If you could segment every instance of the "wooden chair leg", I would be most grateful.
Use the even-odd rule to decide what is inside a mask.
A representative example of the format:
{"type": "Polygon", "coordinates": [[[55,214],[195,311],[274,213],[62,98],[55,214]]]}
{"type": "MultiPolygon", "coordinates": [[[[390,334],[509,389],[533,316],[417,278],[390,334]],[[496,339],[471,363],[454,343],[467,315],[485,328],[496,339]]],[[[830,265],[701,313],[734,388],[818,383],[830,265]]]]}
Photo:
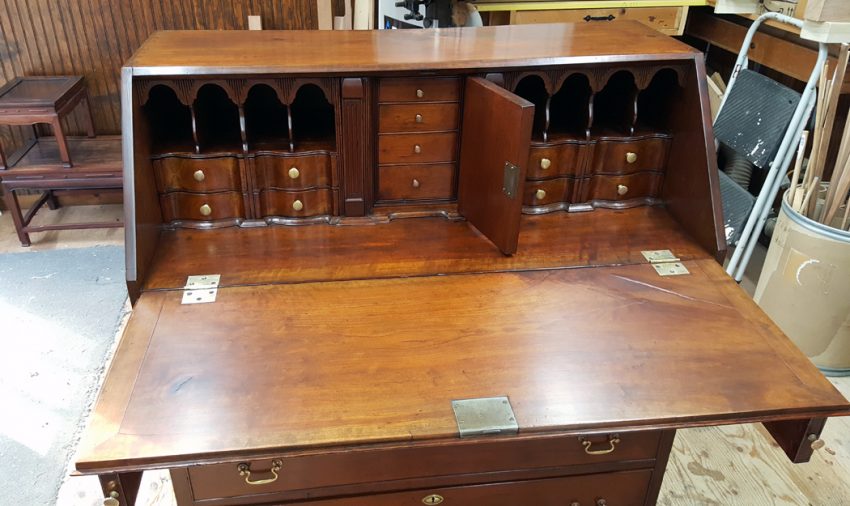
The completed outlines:
{"type": "Polygon", "coordinates": [[[12,216],[13,222],[15,226],[18,237],[23,247],[29,247],[31,244],[29,233],[24,232],[24,221],[17,196],[13,189],[3,188],[3,198],[6,206],[12,216]]]}
{"type": "Polygon", "coordinates": [[[55,210],[59,208],[60,206],[58,200],[52,190],[47,190],[48,195],[47,200],[47,204],[49,209],[51,210],[55,210]]]}
{"type": "Polygon", "coordinates": [[[69,168],[72,167],[72,162],[66,138],[62,129],[60,120],[57,114],[51,122],[54,131],[54,135],[56,139],[62,161],[64,166],[69,168]]]}

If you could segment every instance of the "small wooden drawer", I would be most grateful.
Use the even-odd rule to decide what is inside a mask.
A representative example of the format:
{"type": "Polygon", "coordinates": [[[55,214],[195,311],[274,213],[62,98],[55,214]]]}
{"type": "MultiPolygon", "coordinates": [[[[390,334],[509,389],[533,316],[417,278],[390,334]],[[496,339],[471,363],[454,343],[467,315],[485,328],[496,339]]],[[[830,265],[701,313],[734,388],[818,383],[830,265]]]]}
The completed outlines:
{"type": "Polygon", "coordinates": [[[321,154],[294,156],[268,156],[262,155],[254,158],[254,163],[257,188],[262,189],[295,189],[326,188],[332,186],[332,166],[330,154],[321,154]]]}
{"type": "Polygon", "coordinates": [[[456,160],[457,143],[457,134],[453,133],[386,134],[378,135],[378,158],[379,164],[408,163],[452,162],[456,160]]]}
{"type": "Polygon", "coordinates": [[[160,195],[160,201],[164,220],[168,222],[175,221],[212,221],[244,217],[243,197],[241,193],[235,192],[224,192],[204,194],[176,192],[160,195]]]}
{"type": "Polygon", "coordinates": [[[202,158],[167,157],[153,160],[153,164],[157,188],[160,193],[175,191],[201,192],[224,191],[228,190],[241,191],[242,186],[238,159],[234,157],[202,158]]]}
{"type": "Polygon", "coordinates": [[[328,215],[332,213],[332,191],[328,189],[315,189],[317,190],[299,191],[264,190],[259,193],[261,216],[267,217],[271,216],[302,217],[328,215]]]}
{"type": "MultiPolygon", "coordinates": [[[[581,436],[573,435],[545,436],[507,440],[466,441],[450,445],[417,445],[404,447],[359,449],[245,460],[189,467],[188,472],[195,501],[265,494],[265,502],[275,502],[268,494],[287,493],[286,499],[316,497],[318,493],[309,491],[327,487],[444,476],[552,468],[596,464],[600,470],[610,470],[620,462],[629,461],[648,468],[653,466],[658,450],[661,431],[581,436]],[[280,464],[277,480],[263,485],[250,485],[239,471],[240,464],[245,464],[252,473],[250,480],[270,479],[274,460],[280,464]]],[[[460,501],[452,504],[491,504],[460,501]]],[[[635,504],[628,500],[611,504],[635,504]]],[[[534,502],[520,501],[513,504],[535,504],[534,502]]]]}
{"type": "Polygon", "coordinates": [[[572,178],[558,178],[544,181],[527,181],[524,188],[523,204],[527,206],[539,206],[559,202],[571,202],[576,180],[572,178]]]}
{"type": "Polygon", "coordinates": [[[460,79],[456,78],[386,78],[380,80],[379,91],[379,102],[383,103],[390,102],[433,102],[458,101],[460,96],[460,79]]]}
{"type": "Polygon", "coordinates": [[[530,148],[529,163],[527,173],[527,179],[547,179],[562,176],[580,177],[582,174],[589,145],[583,142],[570,142],[560,144],[548,145],[534,145],[530,148]]]}
{"type": "Polygon", "coordinates": [[[572,504],[591,506],[616,505],[643,505],[648,490],[652,474],[651,469],[531,480],[415,490],[386,494],[294,503],[303,505],[328,506],[419,506],[423,504],[502,506],[568,506],[572,504]]]}
{"type": "Polygon", "coordinates": [[[379,133],[438,131],[456,130],[458,126],[458,117],[459,105],[455,103],[429,103],[425,104],[382,104],[379,108],[379,133]]]}
{"type": "Polygon", "coordinates": [[[450,163],[446,164],[430,164],[379,166],[377,200],[415,200],[450,199],[453,195],[453,180],[455,168],[455,164],[450,163]]]}
{"type": "Polygon", "coordinates": [[[663,178],[662,174],[655,172],[644,172],[635,174],[619,176],[602,176],[598,175],[591,178],[589,195],[591,200],[616,201],[625,201],[658,196],[663,178]]]}
{"type": "Polygon", "coordinates": [[[613,175],[630,174],[643,171],[664,171],[670,139],[662,137],[650,137],[639,140],[601,140],[597,142],[593,150],[591,169],[591,174],[608,174],[613,175]]]}

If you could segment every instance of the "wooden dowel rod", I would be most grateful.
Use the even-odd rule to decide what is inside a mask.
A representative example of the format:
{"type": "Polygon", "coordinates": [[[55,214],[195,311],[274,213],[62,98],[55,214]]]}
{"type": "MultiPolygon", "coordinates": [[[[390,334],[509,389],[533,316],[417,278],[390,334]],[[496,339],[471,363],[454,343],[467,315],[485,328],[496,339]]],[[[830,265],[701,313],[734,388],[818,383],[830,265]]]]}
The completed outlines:
{"type": "Polygon", "coordinates": [[[793,205],[795,195],[806,148],[809,132],[805,129],[802,133],[797,152],[791,183],[788,202],[793,205]]]}

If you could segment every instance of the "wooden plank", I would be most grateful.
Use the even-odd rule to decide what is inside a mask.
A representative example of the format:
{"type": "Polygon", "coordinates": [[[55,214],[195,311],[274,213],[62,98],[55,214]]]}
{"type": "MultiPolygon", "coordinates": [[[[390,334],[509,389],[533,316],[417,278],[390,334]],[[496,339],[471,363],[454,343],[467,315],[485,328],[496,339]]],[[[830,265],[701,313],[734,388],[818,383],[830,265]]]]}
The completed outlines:
{"type": "Polygon", "coordinates": [[[808,0],[805,12],[805,19],[808,20],[822,22],[850,22],[850,3],[846,0],[808,0]]]}
{"type": "MultiPolygon", "coordinates": [[[[755,34],[749,56],[751,60],[804,82],[808,80],[817,58],[816,50],[760,32],[755,34]]],[[[703,11],[691,11],[685,33],[696,37],[735,54],[739,52],[748,27],[731,22],[703,11]]],[[[850,75],[845,77],[842,93],[850,92],[850,75]]],[[[835,68],[837,59],[830,56],[830,68],[835,68]]]]}

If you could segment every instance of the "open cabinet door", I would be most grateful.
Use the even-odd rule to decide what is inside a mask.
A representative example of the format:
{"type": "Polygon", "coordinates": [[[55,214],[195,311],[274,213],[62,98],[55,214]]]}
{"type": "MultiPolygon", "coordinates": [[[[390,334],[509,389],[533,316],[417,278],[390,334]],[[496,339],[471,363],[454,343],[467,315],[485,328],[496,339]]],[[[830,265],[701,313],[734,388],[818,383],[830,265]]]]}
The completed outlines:
{"type": "Polygon", "coordinates": [[[458,211],[477,229],[488,238],[505,254],[514,254],[517,248],[522,199],[522,188],[526,174],[535,105],[484,79],[475,77],[466,79],[459,174],[458,199],[458,211]]]}

